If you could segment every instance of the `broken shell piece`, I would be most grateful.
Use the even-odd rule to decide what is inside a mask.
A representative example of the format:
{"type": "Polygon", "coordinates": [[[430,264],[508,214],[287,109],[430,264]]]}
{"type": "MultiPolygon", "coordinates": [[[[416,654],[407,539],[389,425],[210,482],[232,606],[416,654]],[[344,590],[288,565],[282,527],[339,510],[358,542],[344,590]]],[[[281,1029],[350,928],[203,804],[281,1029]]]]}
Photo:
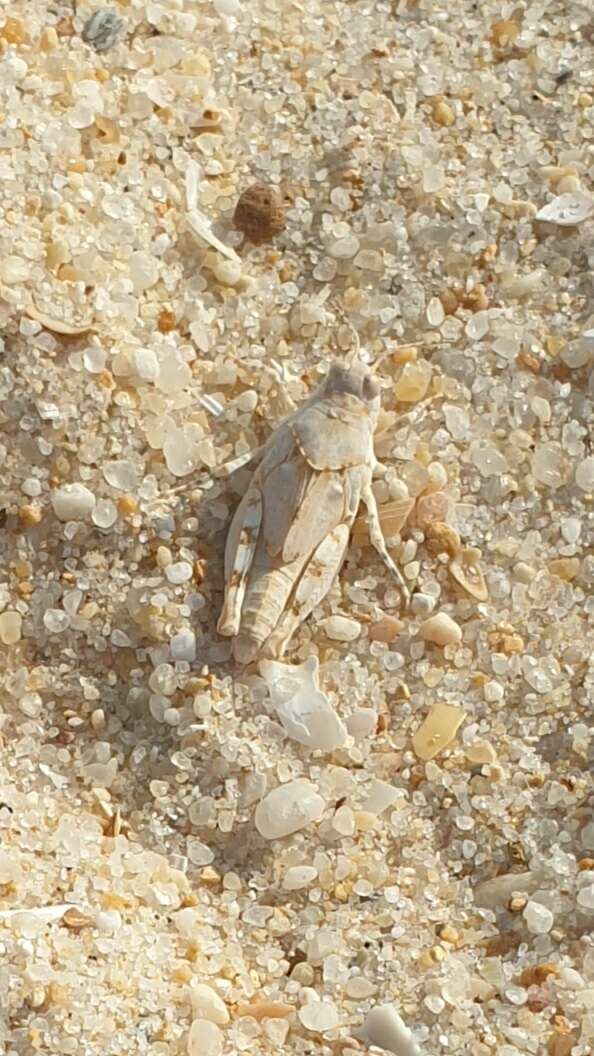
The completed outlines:
{"type": "Polygon", "coordinates": [[[489,596],[486,582],[480,566],[481,551],[476,548],[464,548],[453,559],[448,566],[450,574],[459,585],[471,596],[479,601],[487,601],[489,596]]]}
{"type": "Polygon", "coordinates": [[[420,1056],[420,1050],[410,1030],[403,1021],[392,1004],[377,1005],[370,1010],[363,1024],[362,1035],[367,1043],[382,1048],[399,1056],[420,1056]]]}
{"type": "Polygon", "coordinates": [[[288,1004],[278,1001],[264,1001],[255,1001],[252,1003],[238,1006],[235,1013],[238,1018],[249,1017],[259,1021],[269,1018],[274,1019],[281,1019],[290,1015],[295,1009],[293,1005],[288,1004]]]}
{"type": "Polygon", "coordinates": [[[215,249],[230,260],[240,263],[240,259],[233,249],[221,241],[212,231],[207,219],[195,209],[191,209],[187,214],[188,225],[192,231],[201,241],[206,243],[215,249]]]}
{"type": "MultiPolygon", "coordinates": [[[[415,504],[414,499],[406,498],[394,500],[383,505],[378,509],[381,526],[384,537],[388,539],[395,537],[401,530],[408,518],[415,504]]],[[[355,521],[353,527],[353,538],[355,542],[361,542],[361,536],[368,535],[368,520],[366,515],[361,515],[355,521]]]]}
{"type": "Polygon", "coordinates": [[[536,213],[535,220],[554,224],[558,226],[572,226],[581,223],[587,219],[594,209],[594,199],[589,195],[582,192],[574,192],[560,195],[548,203],[536,213]]]}
{"type": "Polygon", "coordinates": [[[314,655],[300,665],[288,665],[275,661],[263,660],[260,664],[260,673],[267,683],[272,703],[288,736],[313,750],[331,751],[345,744],[347,733],[346,728],[331,706],[327,697],[319,688],[319,661],[314,655]]]}
{"type": "Polygon", "coordinates": [[[91,321],[79,324],[69,323],[63,320],[55,319],[31,304],[25,310],[26,315],[30,318],[40,323],[44,328],[53,333],[65,336],[77,336],[86,334],[94,327],[91,321]]]}
{"type": "Polygon", "coordinates": [[[449,744],[453,741],[458,729],[465,718],[465,712],[460,708],[440,702],[433,705],[427,717],[413,736],[412,742],[414,750],[419,759],[426,761],[431,760],[449,744]]]}

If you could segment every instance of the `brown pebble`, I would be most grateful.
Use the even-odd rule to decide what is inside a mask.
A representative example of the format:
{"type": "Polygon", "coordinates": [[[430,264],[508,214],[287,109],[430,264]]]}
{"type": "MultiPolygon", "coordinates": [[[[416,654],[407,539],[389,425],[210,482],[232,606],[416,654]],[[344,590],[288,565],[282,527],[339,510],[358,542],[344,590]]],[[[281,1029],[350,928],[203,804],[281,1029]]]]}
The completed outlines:
{"type": "Polygon", "coordinates": [[[272,185],[256,183],[243,192],[237,203],[233,219],[235,227],[244,233],[248,240],[255,244],[269,241],[283,229],[286,221],[285,217],[286,205],[282,195],[278,188],[272,185]]]}
{"type": "Polygon", "coordinates": [[[473,312],[477,312],[482,310],[486,310],[489,306],[489,301],[484,284],[477,284],[467,293],[463,296],[462,301],[463,307],[473,312]]]}
{"type": "Polygon", "coordinates": [[[554,1033],[550,1035],[547,1044],[547,1048],[549,1056],[570,1056],[572,1050],[577,1044],[578,1039],[573,1031],[568,1033],[554,1033]]]}
{"type": "Polygon", "coordinates": [[[529,967],[523,971],[519,977],[519,984],[524,987],[536,985],[541,985],[551,976],[557,977],[559,973],[557,966],[549,962],[543,963],[529,967]]]}
{"type": "Polygon", "coordinates": [[[75,907],[73,907],[65,912],[62,918],[62,923],[71,930],[75,931],[79,931],[93,923],[93,919],[75,907]]]}
{"type": "Polygon", "coordinates": [[[574,580],[580,571],[580,562],[578,558],[574,557],[572,558],[564,557],[550,561],[549,566],[549,570],[552,575],[565,581],[570,582],[574,580]]]}
{"type": "Polygon", "coordinates": [[[456,531],[449,525],[443,522],[438,521],[434,521],[427,526],[426,535],[426,545],[429,553],[435,556],[441,553],[445,553],[452,557],[459,553],[461,549],[461,542],[460,537],[456,531]]]}
{"type": "Polygon", "coordinates": [[[40,523],[43,515],[41,507],[35,504],[29,504],[20,507],[18,511],[19,518],[26,527],[32,527],[40,523]]]}
{"type": "Polygon", "coordinates": [[[443,309],[446,315],[454,315],[458,308],[460,303],[460,291],[448,287],[439,294],[439,298],[442,304],[443,309]]]}
{"type": "Polygon", "coordinates": [[[518,23],[510,19],[503,19],[495,22],[491,25],[489,36],[493,44],[499,47],[505,47],[514,42],[520,32],[520,27],[518,23]]]}
{"type": "Polygon", "coordinates": [[[516,914],[523,912],[528,902],[528,899],[522,896],[517,896],[510,899],[507,907],[509,911],[516,914]]]}
{"type": "Polygon", "coordinates": [[[23,23],[18,19],[8,17],[0,33],[2,37],[8,44],[17,45],[24,43],[26,39],[26,32],[23,23]]]}
{"type": "Polygon", "coordinates": [[[163,309],[160,313],[158,318],[157,325],[159,332],[163,334],[168,333],[176,329],[177,325],[176,319],[174,313],[168,309],[163,309]]]}
{"type": "Polygon", "coordinates": [[[434,100],[432,108],[432,120],[438,125],[444,127],[449,127],[455,123],[455,116],[453,111],[445,100],[439,97],[434,100]]]}
{"type": "Polygon", "coordinates": [[[587,857],[580,860],[578,864],[578,871],[585,871],[594,870],[594,859],[587,857]]]}
{"type": "Polygon", "coordinates": [[[519,368],[526,370],[536,375],[540,373],[540,360],[534,354],[527,351],[527,350],[523,350],[516,356],[516,363],[519,368]]]}
{"type": "Polygon", "coordinates": [[[135,513],[138,508],[138,501],[134,496],[127,494],[121,497],[118,501],[118,509],[122,516],[129,516],[135,513]]]}
{"type": "Polygon", "coordinates": [[[454,927],[449,924],[440,927],[438,934],[441,941],[454,945],[457,945],[460,941],[460,936],[458,931],[454,927]]]}

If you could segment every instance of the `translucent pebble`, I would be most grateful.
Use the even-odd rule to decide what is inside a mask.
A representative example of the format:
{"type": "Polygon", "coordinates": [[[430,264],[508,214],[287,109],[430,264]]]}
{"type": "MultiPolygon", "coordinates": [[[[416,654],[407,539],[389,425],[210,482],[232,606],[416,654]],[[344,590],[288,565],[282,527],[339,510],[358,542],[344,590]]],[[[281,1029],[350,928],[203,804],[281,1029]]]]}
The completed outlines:
{"type": "Polygon", "coordinates": [[[354,640],[359,637],[361,630],[361,625],[357,620],[339,615],[334,615],[322,620],[319,625],[329,639],[338,641],[349,642],[354,640]]]}
{"type": "Polygon", "coordinates": [[[432,706],[427,717],[413,736],[412,742],[415,753],[420,759],[427,761],[432,759],[451,743],[465,717],[464,710],[455,706],[440,702],[432,706]]]}
{"type": "Polygon", "coordinates": [[[567,343],[560,351],[560,357],[567,367],[573,369],[578,369],[589,363],[594,357],[594,339],[584,334],[581,338],[567,343]]]}
{"type": "Polygon", "coordinates": [[[188,1056],[219,1056],[222,1052],[222,1033],[219,1027],[215,1023],[203,1018],[199,1018],[194,1020],[191,1026],[188,1039],[188,1056]]]}
{"type": "Polygon", "coordinates": [[[507,471],[507,462],[505,458],[493,445],[486,441],[475,441],[471,444],[470,451],[470,455],[473,463],[479,471],[481,475],[485,477],[498,476],[507,471]]]}
{"type": "Polygon", "coordinates": [[[210,864],[214,861],[214,854],[210,847],[193,837],[188,837],[187,842],[187,855],[189,860],[196,866],[206,866],[210,864]]]}
{"type": "Polygon", "coordinates": [[[554,916],[550,909],[540,903],[529,900],[523,912],[523,916],[528,930],[531,934],[547,934],[551,929],[554,922],[554,916]]]}
{"type": "Polygon", "coordinates": [[[445,312],[441,300],[437,296],[430,299],[427,308],[427,320],[430,326],[439,327],[443,322],[445,318],[445,312]]]}
{"type": "Polygon", "coordinates": [[[130,277],[133,283],[135,292],[141,292],[153,286],[157,282],[159,275],[159,266],[158,259],[150,253],[145,251],[135,251],[130,256],[128,262],[130,277]]]}
{"type": "Polygon", "coordinates": [[[133,492],[137,489],[138,483],[138,476],[137,471],[133,464],[127,460],[117,460],[112,462],[106,463],[103,467],[103,474],[104,478],[109,485],[119,490],[127,492],[133,492]]]}
{"type": "Polygon", "coordinates": [[[577,902],[580,908],[593,912],[594,912],[594,884],[588,884],[579,891],[577,895],[577,902]]]}
{"type": "Polygon", "coordinates": [[[576,544],[581,534],[582,525],[579,518],[569,517],[563,519],[561,523],[561,533],[564,541],[570,544],[576,544]]]}
{"type": "Polygon", "coordinates": [[[415,403],[424,398],[428,389],[432,374],[432,368],[430,364],[422,360],[405,364],[395,386],[394,393],[396,399],[403,402],[415,403]]]}
{"type": "Polygon", "coordinates": [[[317,281],[329,282],[335,278],[337,270],[336,260],[326,257],[320,260],[314,269],[313,276],[317,281]]]}
{"type": "Polygon", "coordinates": [[[21,639],[22,623],[22,617],[20,613],[12,610],[8,610],[0,614],[0,641],[5,645],[13,645],[21,639]]]}
{"type": "Polygon", "coordinates": [[[193,1014],[197,1018],[202,1018],[219,1025],[227,1024],[230,1018],[226,1004],[222,999],[208,984],[193,982],[190,986],[190,996],[193,1014]]]}
{"type": "Polygon", "coordinates": [[[31,266],[29,262],[17,256],[11,254],[3,256],[0,260],[0,281],[8,285],[26,282],[30,278],[31,272],[31,266]]]}
{"type": "Polygon", "coordinates": [[[83,362],[86,370],[93,374],[102,372],[105,367],[106,359],[106,353],[104,349],[96,345],[91,345],[83,352],[83,362]]]}
{"type": "Polygon", "coordinates": [[[434,193],[442,189],[445,185],[445,175],[443,169],[439,166],[434,165],[427,168],[423,174],[423,189],[425,193],[434,193]]]}
{"type": "Polygon", "coordinates": [[[359,249],[359,240],[354,234],[350,234],[331,243],[328,247],[328,252],[331,257],[335,259],[350,259],[356,255],[359,249]]]}
{"type": "Polygon", "coordinates": [[[320,819],[326,804],[313,785],[308,779],[297,779],[270,791],[258,805],[255,814],[255,825],[261,835],[266,839],[277,839],[291,834],[320,819]]]}
{"type": "Polygon", "coordinates": [[[139,349],[134,354],[134,367],[139,377],[148,382],[155,382],[159,376],[159,363],[156,353],[151,349],[139,349]]]}
{"type": "Polygon", "coordinates": [[[594,457],[589,457],[582,460],[577,466],[575,474],[575,481],[579,488],[588,492],[594,490],[594,457]]]}
{"type": "Polygon", "coordinates": [[[361,976],[352,976],[347,982],[345,986],[345,994],[350,998],[356,1000],[363,1000],[371,996],[376,991],[376,986],[369,980],[361,976]]]}
{"type": "Polygon", "coordinates": [[[163,453],[168,470],[174,475],[180,477],[186,475],[195,469],[199,461],[198,435],[196,430],[190,427],[181,427],[169,431],[163,444],[163,453]]]}
{"type": "Polygon", "coordinates": [[[487,311],[478,311],[471,316],[468,321],[465,328],[465,333],[470,340],[480,340],[489,332],[489,315],[487,311]]]}
{"type": "Polygon", "coordinates": [[[302,889],[312,883],[317,877],[317,869],[312,866],[305,865],[301,866],[294,866],[287,869],[282,881],[282,888],[286,891],[293,891],[302,889]]]}
{"type": "Polygon", "coordinates": [[[309,1030],[321,1033],[337,1026],[339,1019],[338,1013],[335,1005],[328,1001],[311,1001],[303,1006],[298,1013],[298,1017],[302,1024],[309,1030]]]}
{"type": "Polygon", "coordinates": [[[241,8],[240,0],[213,0],[213,5],[216,12],[221,15],[232,16],[237,15],[241,8]]]}
{"type": "Polygon", "coordinates": [[[559,444],[553,441],[536,446],[531,462],[532,473],[538,482],[555,489],[559,487],[564,483],[565,475],[565,462],[563,450],[559,444]]]}
{"type": "Polygon", "coordinates": [[[590,195],[583,192],[578,191],[571,193],[566,193],[558,196],[544,206],[536,213],[535,220],[555,224],[559,226],[571,226],[581,223],[588,218],[594,209],[594,200],[590,195]]]}
{"type": "Polygon", "coordinates": [[[187,582],[192,578],[193,572],[192,565],[186,561],[181,561],[170,564],[165,570],[166,577],[170,583],[177,585],[187,582]]]}
{"type": "Polygon", "coordinates": [[[60,521],[72,521],[84,519],[93,511],[96,502],[94,494],[85,486],[79,483],[61,485],[51,493],[51,500],[54,511],[60,521]]]}
{"type": "Polygon", "coordinates": [[[365,1019],[363,1026],[363,1033],[369,1044],[374,1045],[400,1056],[420,1056],[420,1050],[410,1030],[403,1021],[392,1004],[386,1004],[373,1007],[365,1019]]]}
{"type": "Polygon", "coordinates": [[[442,997],[436,994],[429,994],[424,1000],[425,1005],[430,1011],[436,1015],[440,1014],[445,1009],[445,1002],[442,997]]]}
{"type": "Polygon", "coordinates": [[[172,637],[170,643],[171,655],[174,660],[192,662],[196,659],[196,637],[194,632],[189,629],[184,629],[172,637]]]}
{"type": "Polygon", "coordinates": [[[92,513],[92,521],[98,527],[104,529],[110,528],[116,521],[118,517],[118,511],[116,506],[110,499],[103,499],[98,502],[92,513]]]}
{"type": "Polygon", "coordinates": [[[49,632],[55,634],[64,632],[70,625],[70,618],[67,613],[60,609],[48,609],[44,614],[43,619],[44,625],[49,632]]]}

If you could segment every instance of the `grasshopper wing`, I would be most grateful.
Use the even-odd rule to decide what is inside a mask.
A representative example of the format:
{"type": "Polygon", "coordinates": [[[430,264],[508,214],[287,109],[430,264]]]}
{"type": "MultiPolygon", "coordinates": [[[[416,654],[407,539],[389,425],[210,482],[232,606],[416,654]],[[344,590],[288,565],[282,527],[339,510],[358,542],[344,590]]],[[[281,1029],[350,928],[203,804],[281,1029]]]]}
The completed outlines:
{"type": "Polygon", "coordinates": [[[345,520],[349,506],[348,497],[348,482],[340,473],[322,472],[313,474],[309,487],[291,523],[285,538],[282,550],[283,561],[289,562],[312,553],[326,536],[345,520]]]}

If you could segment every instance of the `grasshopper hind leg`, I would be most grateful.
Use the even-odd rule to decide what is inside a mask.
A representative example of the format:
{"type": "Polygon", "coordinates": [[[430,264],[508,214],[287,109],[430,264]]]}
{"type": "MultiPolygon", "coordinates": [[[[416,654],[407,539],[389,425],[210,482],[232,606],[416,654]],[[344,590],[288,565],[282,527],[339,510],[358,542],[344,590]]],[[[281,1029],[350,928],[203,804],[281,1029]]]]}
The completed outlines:
{"type": "Polygon", "coordinates": [[[241,613],[249,574],[257,544],[262,518],[262,498],[260,490],[256,484],[251,484],[236,512],[230,529],[225,552],[225,592],[223,605],[216,629],[222,636],[233,637],[238,633],[241,621],[241,613]]]}
{"type": "Polygon", "coordinates": [[[348,524],[340,524],[329,533],[315,549],[301,575],[292,598],[274,630],[264,645],[263,654],[274,659],[282,657],[291,638],[300,625],[327,594],[341,566],[347,547],[350,531],[348,524]]]}

